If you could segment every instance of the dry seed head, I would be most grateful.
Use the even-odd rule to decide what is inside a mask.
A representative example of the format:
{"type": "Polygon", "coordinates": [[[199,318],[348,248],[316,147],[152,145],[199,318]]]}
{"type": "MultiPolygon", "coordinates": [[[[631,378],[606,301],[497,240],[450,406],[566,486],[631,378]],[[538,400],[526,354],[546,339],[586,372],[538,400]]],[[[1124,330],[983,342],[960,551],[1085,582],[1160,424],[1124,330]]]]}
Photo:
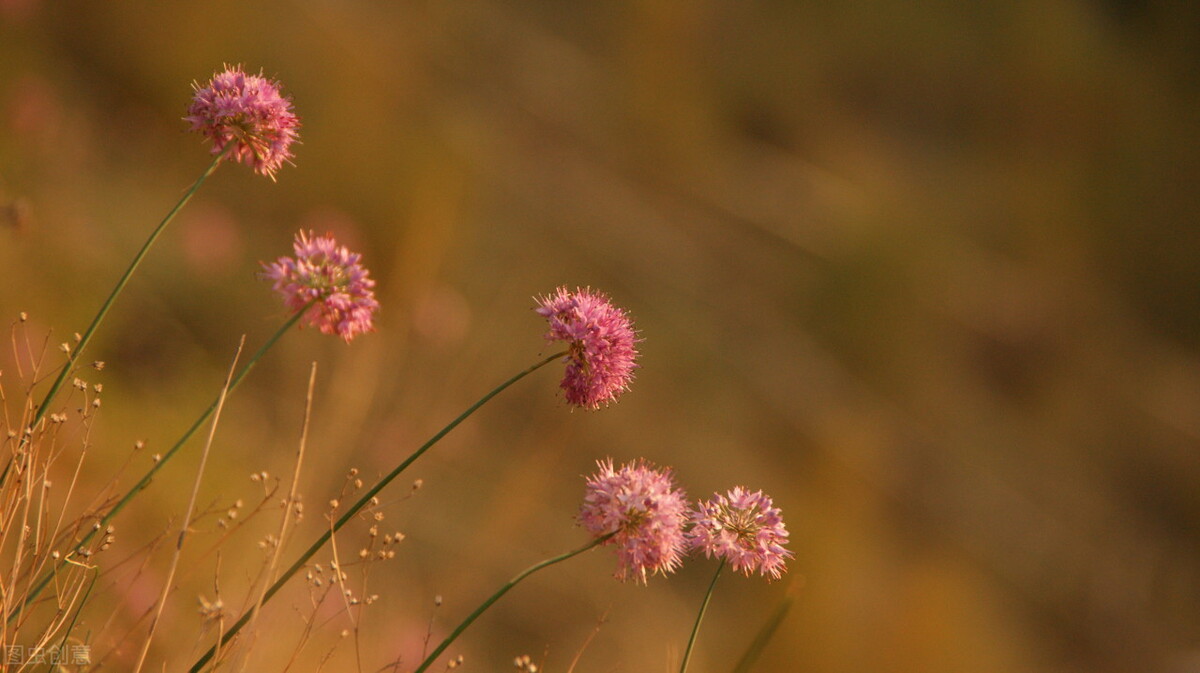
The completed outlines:
{"type": "Polygon", "coordinates": [[[73,334],[74,340],[79,343],[82,339],[82,335],[80,333],[76,332],[73,334]]]}
{"type": "Polygon", "coordinates": [[[59,347],[60,351],[64,353],[70,353],[71,348],[69,342],[63,342],[59,347]]]}
{"type": "Polygon", "coordinates": [[[134,450],[140,450],[144,448],[145,444],[146,443],[142,440],[136,440],[134,444],[134,450]]]}
{"type": "Polygon", "coordinates": [[[103,384],[99,383],[97,383],[93,385],[93,390],[98,394],[102,392],[103,390],[103,384]]]}
{"type": "Polygon", "coordinates": [[[92,363],[92,366],[95,370],[100,371],[104,369],[105,365],[104,361],[97,360],[92,363]]]}
{"type": "Polygon", "coordinates": [[[157,453],[153,455],[152,460],[156,463],[160,462],[162,458],[161,454],[157,453]]]}
{"type": "Polygon", "coordinates": [[[223,607],[223,603],[219,597],[211,603],[202,595],[197,598],[200,604],[199,613],[205,621],[214,621],[219,619],[224,616],[223,607]]]}
{"type": "Polygon", "coordinates": [[[101,405],[101,399],[97,398],[96,398],[92,400],[91,406],[94,408],[99,408],[101,405]]]}
{"type": "Polygon", "coordinates": [[[28,318],[28,316],[26,312],[23,311],[19,313],[19,318],[20,322],[26,322],[28,318]]]}

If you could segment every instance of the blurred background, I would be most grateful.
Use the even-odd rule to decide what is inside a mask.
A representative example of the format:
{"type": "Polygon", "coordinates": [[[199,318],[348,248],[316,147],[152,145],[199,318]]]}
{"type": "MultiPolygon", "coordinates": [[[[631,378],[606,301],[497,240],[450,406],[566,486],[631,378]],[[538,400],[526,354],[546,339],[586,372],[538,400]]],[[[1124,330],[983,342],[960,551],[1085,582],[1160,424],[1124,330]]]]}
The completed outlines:
{"type": "MultiPolygon", "coordinates": [[[[628,2],[51,2],[0,0],[0,316],[28,312],[30,333],[58,342],[83,329],[147,233],[208,164],[207,145],[182,122],[193,82],[231,62],[282,81],[304,123],[295,162],[271,180],[224,165],[165,234],[116,306],[84,359],[104,359],[105,406],[92,436],[82,507],[130,459],[121,484],[130,485],[215,396],[241,333],[253,350],[286,318],[278,298],[255,276],[260,263],[288,253],[296,230],[331,231],[365,257],[383,306],[375,332],[347,345],[306,328],[283,338],[228,403],[200,499],[218,513],[201,521],[151,655],[156,670],[183,670],[212,642],[196,597],[219,595],[235,615],[266,556],[255,543],[278,526],[272,506],[224,542],[214,519],[239,498],[248,512],[264,493],[253,472],[291,479],[310,361],[320,365],[303,479],[306,517],[283,558],[289,563],[319,532],[352,467],[370,484],[491,387],[548,353],[532,298],[562,285],[602,288],[633,315],[644,339],[638,380],[616,406],[591,414],[569,409],[556,389],[560,371],[545,369],[488,404],[384,492],[382,529],[406,534],[395,559],[371,565],[363,595],[380,595],[353,623],[327,603],[301,656],[292,660],[312,604],[301,578],[268,607],[245,670],[367,670],[411,670],[432,620],[435,642],[502,582],[532,563],[582,543],[573,518],[595,460],[645,458],[670,467],[695,499],[739,485],[766,490],[783,510],[796,556],[782,582],[727,574],[717,586],[690,671],[729,671],[783,602],[794,602],[753,671],[1200,671],[1200,78],[1200,4],[1157,1],[1036,0],[961,2],[643,0],[628,2]]],[[[533,576],[489,612],[450,649],[470,672],[512,670],[512,658],[528,653],[548,671],[590,672],[674,670],[715,562],[698,559],[644,587],[612,581],[612,553],[602,549],[533,576]]],[[[118,521],[116,559],[134,558],[105,576],[78,626],[108,670],[127,670],[163,577],[169,544],[141,556],[137,550],[179,522],[200,454],[195,440],[118,521]]],[[[337,536],[339,553],[352,556],[368,537],[365,520],[337,536]]]]}

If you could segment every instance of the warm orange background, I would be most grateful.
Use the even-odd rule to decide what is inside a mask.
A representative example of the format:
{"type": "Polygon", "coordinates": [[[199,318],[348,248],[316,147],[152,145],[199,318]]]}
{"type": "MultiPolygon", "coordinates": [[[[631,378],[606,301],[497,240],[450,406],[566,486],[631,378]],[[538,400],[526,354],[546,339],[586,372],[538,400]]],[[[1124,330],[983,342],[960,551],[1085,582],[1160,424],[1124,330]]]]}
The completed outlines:
{"type": "MultiPolygon", "coordinates": [[[[288,478],[311,360],[321,363],[303,490],[309,513],[285,560],[310,542],[351,466],[369,480],[386,471],[482,393],[547,352],[531,297],[563,284],[602,287],[633,314],[645,339],[638,381],[617,406],[597,413],[572,412],[556,395],[557,372],[541,371],[483,409],[386,491],[384,530],[407,534],[397,559],[372,567],[360,632],[361,669],[345,640],[323,669],[376,671],[404,653],[407,670],[440,594],[435,629],[441,634],[504,580],[531,563],[584,541],[572,518],[595,459],[644,457],[671,466],[694,497],[740,484],[772,493],[789,523],[796,558],[783,582],[723,577],[704,626],[692,673],[729,671],[772,611],[791,594],[795,604],[754,670],[822,672],[1195,671],[1200,659],[1200,131],[1200,7],[1194,3],[1044,0],[921,3],[677,0],[634,2],[0,2],[0,321],[27,310],[33,334],[81,331],[143,238],[209,161],[201,139],[184,131],[189,84],[229,61],[282,80],[304,122],[296,162],[273,183],[239,166],[223,166],[157,245],[89,350],[106,362],[104,404],[87,464],[94,494],[143,438],[149,444],[122,479],[130,484],[212,398],[241,333],[255,349],[284,318],[278,299],[255,276],[258,262],[286,253],[298,227],[333,231],[365,256],[383,304],[377,331],[348,346],[309,330],[287,336],[229,401],[200,501],[219,510],[262,493],[247,475],[260,470],[288,478]],[[416,477],[425,488],[401,502],[416,477]]],[[[715,562],[698,559],[646,588],[615,583],[606,550],[537,574],[490,611],[452,649],[471,671],[503,671],[524,653],[563,673],[602,614],[608,617],[575,671],[672,671],[715,562]]],[[[151,656],[152,670],[184,670],[202,642],[196,595],[213,598],[215,519],[201,521],[151,656]]],[[[100,584],[76,633],[93,635],[93,657],[108,654],[160,588],[166,544],[134,580],[135,561],[100,584]]],[[[119,521],[115,561],[179,522],[198,457],[195,441],[119,521]]],[[[246,670],[280,670],[298,640],[309,601],[299,583],[269,606],[246,670]]],[[[265,515],[221,547],[221,596],[235,613],[264,556],[254,543],[277,525],[265,515]]],[[[348,622],[343,614],[323,625],[291,670],[312,671],[348,622]]],[[[141,631],[134,631],[104,668],[125,671],[141,631]]],[[[366,536],[364,523],[339,536],[339,554],[354,554],[366,536]]]]}

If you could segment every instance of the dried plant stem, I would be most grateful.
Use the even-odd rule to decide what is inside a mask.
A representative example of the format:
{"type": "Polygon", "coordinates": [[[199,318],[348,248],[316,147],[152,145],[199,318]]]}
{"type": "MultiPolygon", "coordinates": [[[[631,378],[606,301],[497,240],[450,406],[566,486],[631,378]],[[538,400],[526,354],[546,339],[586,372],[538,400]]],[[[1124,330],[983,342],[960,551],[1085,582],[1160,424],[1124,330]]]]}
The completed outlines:
{"type": "MultiPolygon", "coordinates": [[[[76,550],[81,549],[101,530],[138,494],[148,485],[153,477],[182,447],[215,411],[221,398],[226,394],[235,390],[240,383],[257,362],[305,313],[307,307],[292,315],[249,359],[239,372],[229,382],[228,388],[208,407],[180,438],[155,464],[104,516],[76,545],[76,550]]],[[[11,622],[22,608],[35,599],[50,581],[54,571],[53,567],[31,590],[20,606],[10,612],[7,619],[11,622]]],[[[72,556],[68,553],[58,564],[60,565],[66,562],[72,556]]]]}
{"type": "Polygon", "coordinates": [[[426,658],[413,673],[421,673],[426,670],[447,647],[460,635],[486,610],[521,581],[530,575],[539,570],[566,560],[602,544],[616,534],[613,532],[595,539],[580,547],[530,566],[501,587],[498,591],[486,600],[474,611],[445,639],[426,658]]]}
{"type": "Polygon", "coordinates": [[[726,564],[726,560],[722,559],[710,583],[702,603],[688,641],[687,647],[683,656],[680,673],[686,672],[697,637],[699,628],[713,593],[714,587],[726,564]]]}
{"type": "Polygon", "coordinates": [[[292,480],[274,549],[264,577],[263,587],[253,609],[250,625],[252,631],[257,619],[267,590],[271,583],[280,558],[288,530],[292,511],[296,504],[300,477],[307,441],[317,369],[317,364],[314,360],[311,365],[302,426],[292,480]]]}
{"type": "MultiPolygon", "coordinates": [[[[302,554],[262,596],[262,605],[270,600],[294,574],[300,570],[331,538],[384,488],[416,460],[458,425],[495,396],[521,379],[546,365],[567,355],[566,350],[549,356],[515,375],[486,394],[443,428],[402,462],[391,472],[382,478],[370,489],[302,554]]],[[[228,643],[249,620],[253,611],[246,611],[219,640],[219,644],[228,643]]],[[[188,673],[198,673],[214,655],[215,647],[200,657],[190,669],[188,673]]]]}
{"type": "Polygon", "coordinates": [[[153,231],[133,259],[130,265],[118,281],[89,326],[77,343],[70,351],[67,358],[58,375],[38,407],[29,426],[34,428],[44,416],[51,402],[76,364],[97,328],[103,320],[112,305],[161,233],[191,199],[208,177],[212,175],[232,148],[232,144],[222,152],[214,157],[211,163],[201,176],[181,198],[153,231]]]}
{"type": "Polygon", "coordinates": [[[193,487],[182,521],[174,552],[157,606],[133,672],[140,673],[169,595],[191,521],[211,447],[230,385],[245,343],[245,338],[243,334],[230,366],[224,385],[218,397],[207,437],[205,442],[193,487]]]}

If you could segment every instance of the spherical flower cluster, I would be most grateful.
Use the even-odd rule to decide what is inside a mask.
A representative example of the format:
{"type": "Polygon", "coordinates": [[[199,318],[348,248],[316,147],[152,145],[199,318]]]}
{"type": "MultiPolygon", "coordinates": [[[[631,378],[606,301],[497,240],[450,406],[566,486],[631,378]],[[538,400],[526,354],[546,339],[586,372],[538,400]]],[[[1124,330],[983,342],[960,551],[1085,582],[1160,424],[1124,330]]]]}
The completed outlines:
{"type": "Polygon", "coordinates": [[[226,66],[225,71],[216,74],[204,87],[194,82],[195,93],[185,120],[192,124],[191,130],[200,132],[213,142],[213,155],[223,152],[229,143],[235,144],[229,155],[233,160],[252,166],[256,172],[271,177],[293,156],[289,148],[297,139],[300,122],[292,110],[291,99],[281,95],[279,84],[258,75],[248,75],[238,66],[226,66]]]}
{"type": "Polygon", "coordinates": [[[692,527],[688,533],[690,547],[704,550],[706,557],[716,556],[728,562],[735,571],[742,571],[747,577],[757,570],[763,576],[770,575],[772,579],[779,579],[786,568],[786,560],[794,555],[784,547],[788,542],[788,533],[782,521],[780,509],[773,506],[772,500],[760,491],[752,493],[736,486],[725,495],[717,494],[706,502],[701,502],[691,515],[692,527]]]}
{"type": "Polygon", "coordinates": [[[605,294],[578,287],[574,293],[561,286],[554,294],[540,299],[536,312],[547,318],[550,327],[544,337],[549,341],[565,341],[568,345],[565,374],[560,384],[568,402],[583,408],[593,410],[614,400],[627,389],[635,368],[637,335],[630,320],[622,309],[613,306],[605,294]]]}
{"type": "Polygon", "coordinates": [[[598,462],[599,471],[587,479],[585,498],[578,517],[582,526],[595,537],[613,534],[604,544],[617,546],[618,566],[615,576],[622,581],[632,578],[644,584],[650,574],[673,572],[679,565],[686,546],[684,531],[688,510],[685,493],[674,487],[672,474],[668,469],[659,470],[644,461],[623,465],[617,470],[610,459],[598,462]]]}
{"type": "Polygon", "coordinates": [[[286,306],[294,313],[308,308],[302,322],[316,327],[324,334],[336,334],[349,343],[356,335],[372,330],[373,313],[380,307],[373,293],[374,281],[368,277],[368,272],[360,263],[360,255],[338,245],[331,235],[315,237],[300,230],[294,241],[295,258],[281,257],[274,263],[263,263],[263,277],[273,280],[273,288],[283,296],[286,306]]]}

